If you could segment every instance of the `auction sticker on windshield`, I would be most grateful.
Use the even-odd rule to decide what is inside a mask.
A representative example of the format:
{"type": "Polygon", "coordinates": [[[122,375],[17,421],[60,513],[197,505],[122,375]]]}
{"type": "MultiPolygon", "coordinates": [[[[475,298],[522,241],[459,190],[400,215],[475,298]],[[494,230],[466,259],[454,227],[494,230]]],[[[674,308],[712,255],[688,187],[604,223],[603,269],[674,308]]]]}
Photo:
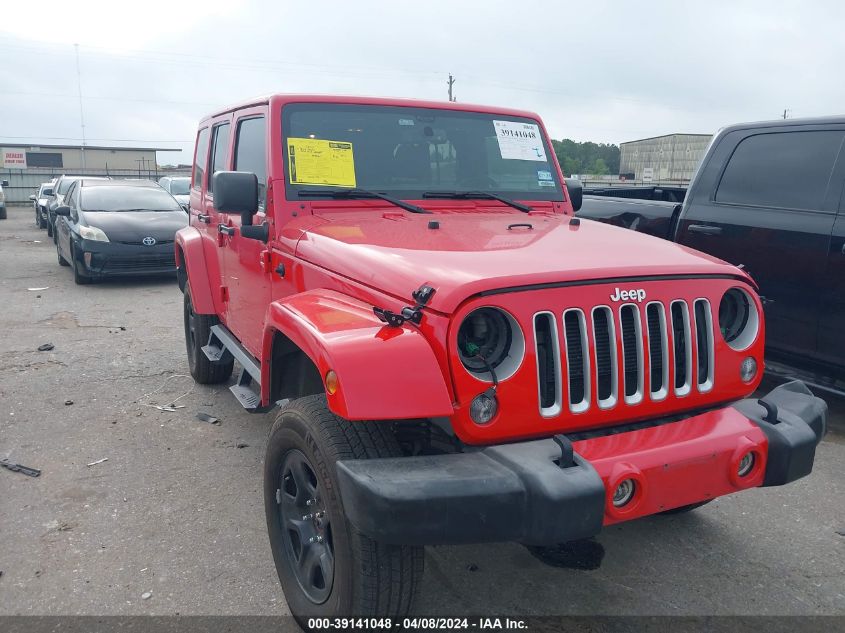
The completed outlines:
{"type": "Polygon", "coordinates": [[[288,162],[290,183],[296,185],[316,185],[346,187],[355,187],[356,183],[352,143],[339,141],[304,138],[288,138],[288,162]]]}
{"type": "Polygon", "coordinates": [[[493,120],[502,159],[528,160],[546,162],[546,156],[541,134],[538,125],[511,121],[493,120]]]}

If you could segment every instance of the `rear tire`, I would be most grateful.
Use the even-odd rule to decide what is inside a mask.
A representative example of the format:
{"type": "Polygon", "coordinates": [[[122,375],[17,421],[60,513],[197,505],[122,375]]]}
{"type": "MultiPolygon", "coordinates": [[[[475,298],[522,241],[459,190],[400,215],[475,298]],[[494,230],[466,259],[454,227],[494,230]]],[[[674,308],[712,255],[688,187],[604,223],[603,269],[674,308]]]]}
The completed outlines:
{"type": "Polygon", "coordinates": [[[190,286],[187,282],[183,297],[183,307],[186,347],[190,372],[195,381],[201,384],[214,384],[224,382],[230,378],[233,370],[234,360],[215,362],[210,361],[201,348],[208,343],[211,327],[220,321],[215,315],[196,314],[193,309],[190,286]]]}
{"type": "Polygon", "coordinates": [[[424,563],[424,548],[380,543],[359,532],[346,518],[337,480],[336,462],[342,460],[401,456],[401,452],[387,422],[351,422],[335,415],[328,409],[325,394],[302,397],[289,404],[280,412],[270,432],[265,459],[264,492],[268,533],[277,571],[288,606],[298,623],[307,630],[308,618],[345,617],[353,616],[400,618],[408,614],[420,586],[424,563]],[[325,539],[313,544],[308,535],[325,539]],[[316,516],[301,521],[300,515],[316,516]]]}

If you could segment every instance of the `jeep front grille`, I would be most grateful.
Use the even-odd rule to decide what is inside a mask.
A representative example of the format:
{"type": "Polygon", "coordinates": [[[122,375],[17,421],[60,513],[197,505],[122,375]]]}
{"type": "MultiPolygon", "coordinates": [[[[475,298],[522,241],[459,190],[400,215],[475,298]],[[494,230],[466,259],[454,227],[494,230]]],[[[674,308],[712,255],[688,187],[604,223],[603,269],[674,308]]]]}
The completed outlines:
{"type": "Polygon", "coordinates": [[[695,388],[702,393],[712,389],[714,376],[713,322],[710,303],[705,298],[693,301],[675,300],[665,305],[657,300],[644,305],[629,303],[617,308],[603,305],[586,312],[578,308],[567,309],[562,316],[562,333],[558,334],[559,324],[553,312],[541,312],[533,316],[540,412],[545,417],[558,416],[564,408],[573,413],[585,412],[594,404],[601,409],[612,409],[621,403],[630,406],[647,399],[660,402],[670,394],[682,398],[695,388]]]}

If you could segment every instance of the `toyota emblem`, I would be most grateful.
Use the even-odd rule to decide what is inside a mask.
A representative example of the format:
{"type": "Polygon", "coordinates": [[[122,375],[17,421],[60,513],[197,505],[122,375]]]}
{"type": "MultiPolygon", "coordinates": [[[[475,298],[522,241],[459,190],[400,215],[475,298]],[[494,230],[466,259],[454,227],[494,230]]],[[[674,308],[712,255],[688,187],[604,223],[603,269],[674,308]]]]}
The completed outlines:
{"type": "Polygon", "coordinates": [[[156,239],[150,236],[143,238],[142,243],[143,245],[148,246],[152,246],[156,244],[156,239]]]}

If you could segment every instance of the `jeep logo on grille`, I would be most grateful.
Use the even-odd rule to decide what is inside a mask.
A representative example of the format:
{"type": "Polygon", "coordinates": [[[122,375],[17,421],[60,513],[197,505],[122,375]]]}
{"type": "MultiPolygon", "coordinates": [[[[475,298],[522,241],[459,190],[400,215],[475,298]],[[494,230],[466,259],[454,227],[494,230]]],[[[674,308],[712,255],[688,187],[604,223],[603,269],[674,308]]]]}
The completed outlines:
{"type": "Polygon", "coordinates": [[[615,302],[620,301],[631,301],[642,302],[646,296],[646,291],[643,289],[637,289],[623,290],[617,287],[614,293],[610,295],[610,299],[615,302]]]}
{"type": "Polygon", "coordinates": [[[148,236],[149,237],[144,237],[142,241],[142,244],[146,246],[152,246],[156,244],[156,241],[154,237],[148,236]]]}

